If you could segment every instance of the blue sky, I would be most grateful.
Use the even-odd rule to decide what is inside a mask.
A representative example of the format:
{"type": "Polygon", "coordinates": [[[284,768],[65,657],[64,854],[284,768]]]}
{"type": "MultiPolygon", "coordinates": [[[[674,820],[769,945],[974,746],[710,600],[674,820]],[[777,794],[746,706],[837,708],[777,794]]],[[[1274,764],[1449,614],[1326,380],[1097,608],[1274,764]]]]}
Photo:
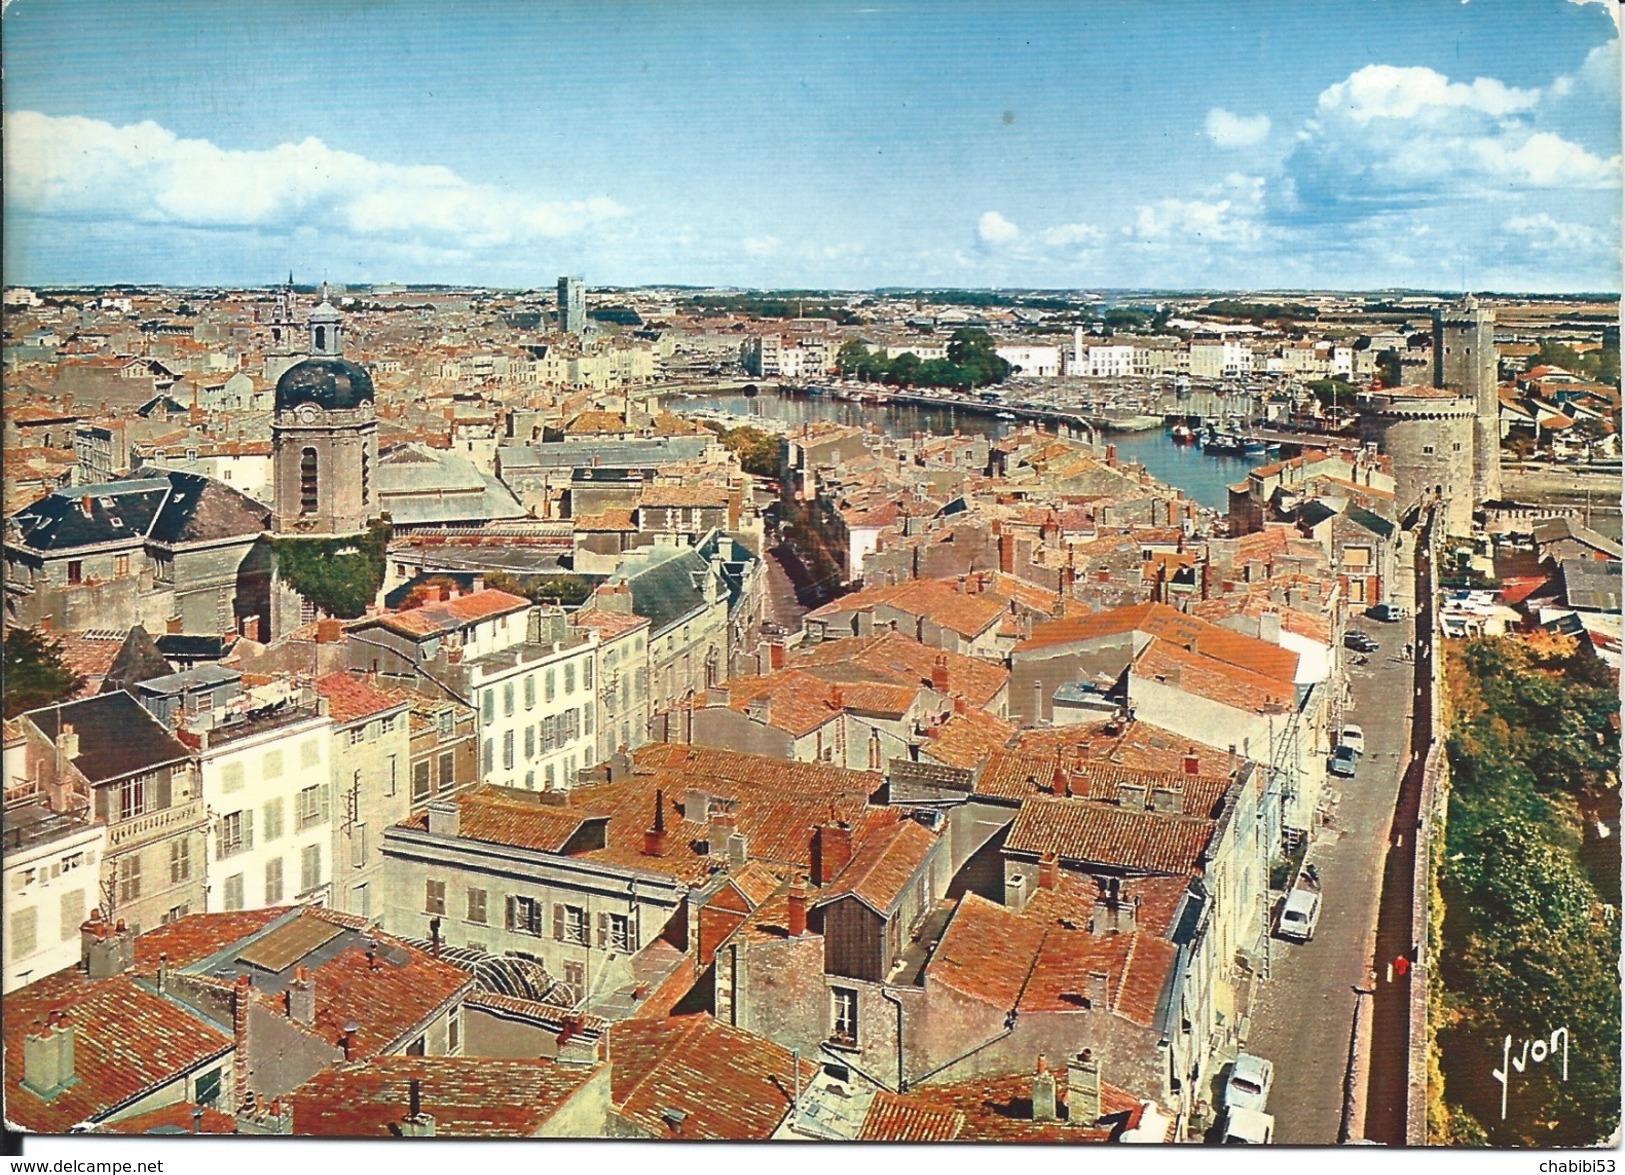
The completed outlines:
{"type": "Polygon", "coordinates": [[[266,283],[290,268],[306,279],[548,285],[559,272],[584,272],[590,284],[683,283],[762,286],[1345,287],[1613,290],[1619,288],[1619,41],[1606,4],[1570,0],[1169,2],[1159,0],[752,3],[358,3],[12,0],[4,15],[6,282],[266,283]]]}

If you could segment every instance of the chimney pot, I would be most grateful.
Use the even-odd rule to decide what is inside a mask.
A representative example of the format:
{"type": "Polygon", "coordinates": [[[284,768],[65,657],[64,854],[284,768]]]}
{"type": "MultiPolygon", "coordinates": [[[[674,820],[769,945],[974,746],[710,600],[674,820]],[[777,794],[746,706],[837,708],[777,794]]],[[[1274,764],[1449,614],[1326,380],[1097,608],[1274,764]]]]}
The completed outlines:
{"type": "Polygon", "coordinates": [[[807,933],[807,890],[802,880],[798,877],[793,884],[788,894],[788,932],[791,937],[800,938],[807,933]]]}

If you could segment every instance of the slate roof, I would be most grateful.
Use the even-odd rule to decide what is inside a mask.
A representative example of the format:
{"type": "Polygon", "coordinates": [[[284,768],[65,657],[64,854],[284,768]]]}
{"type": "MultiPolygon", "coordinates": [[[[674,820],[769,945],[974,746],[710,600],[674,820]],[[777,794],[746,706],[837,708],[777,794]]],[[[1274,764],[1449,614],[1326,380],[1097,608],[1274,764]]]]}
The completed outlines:
{"type": "Polygon", "coordinates": [[[659,632],[704,604],[704,585],[710,562],[693,547],[661,547],[650,548],[625,558],[609,581],[611,585],[625,583],[631,588],[634,613],[649,619],[652,631],[659,632]]]}
{"type": "Polygon", "coordinates": [[[14,515],[24,544],[38,551],[63,551],[85,546],[144,539],[171,545],[259,535],[269,526],[270,509],[214,479],[181,471],[144,467],[123,481],[60,489],[14,515]]]}
{"type": "Polygon", "coordinates": [[[493,477],[481,472],[471,461],[457,453],[410,442],[381,455],[377,464],[377,487],[381,502],[395,524],[406,525],[522,518],[527,514],[509,489],[493,477]]]}
{"type": "Polygon", "coordinates": [[[187,759],[190,752],[127,692],[119,691],[31,711],[23,717],[54,744],[63,725],[71,725],[78,736],[80,754],[71,762],[92,785],[147,771],[187,759]]]}
{"type": "Polygon", "coordinates": [[[457,1056],[390,1056],[334,1066],[313,1077],[292,1092],[293,1135],[358,1138],[398,1137],[410,1103],[410,1081],[419,1082],[420,1111],[434,1117],[435,1137],[474,1138],[522,1138],[534,1135],[564,1105],[604,1069],[602,1065],[561,1065],[546,1059],[503,1059],[457,1056]]]}
{"type": "MultiPolygon", "coordinates": [[[[790,1051],[761,1037],[724,1024],[703,1013],[658,1020],[628,1020],[610,1028],[611,1099],[618,1116],[656,1138],[748,1141],[769,1139],[789,1111],[797,1080],[790,1051]]],[[[819,1070],[813,1060],[801,1059],[799,1085],[806,1087],[819,1070]]]]}
{"type": "Polygon", "coordinates": [[[1569,607],[1576,609],[1619,613],[1621,604],[1621,563],[1617,561],[1602,561],[1580,558],[1570,558],[1560,561],[1559,570],[1563,586],[1564,598],[1569,607]]]}

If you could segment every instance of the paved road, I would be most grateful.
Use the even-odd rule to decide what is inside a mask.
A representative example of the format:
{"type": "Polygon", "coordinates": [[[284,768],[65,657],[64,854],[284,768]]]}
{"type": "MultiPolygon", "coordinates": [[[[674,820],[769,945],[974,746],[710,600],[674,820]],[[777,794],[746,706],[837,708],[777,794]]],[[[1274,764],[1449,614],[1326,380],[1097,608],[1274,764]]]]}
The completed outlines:
{"type": "Polygon", "coordinates": [[[1399,659],[1410,632],[1409,623],[1384,624],[1359,617],[1349,625],[1369,631],[1382,645],[1366,666],[1352,668],[1353,705],[1345,708],[1345,721],[1363,727],[1367,749],[1351,779],[1328,776],[1328,793],[1336,793],[1331,826],[1317,831],[1306,858],[1319,870],[1323,886],[1323,908],[1314,940],[1303,944],[1273,938],[1270,980],[1262,984],[1251,1011],[1252,1028],[1246,1051],[1274,1061],[1276,1074],[1268,1108],[1276,1120],[1277,1144],[1322,1145],[1338,1143],[1356,988],[1368,983],[1370,938],[1376,927],[1386,844],[1406,755],[1406,710],[1412,667],[1399,659]]]}

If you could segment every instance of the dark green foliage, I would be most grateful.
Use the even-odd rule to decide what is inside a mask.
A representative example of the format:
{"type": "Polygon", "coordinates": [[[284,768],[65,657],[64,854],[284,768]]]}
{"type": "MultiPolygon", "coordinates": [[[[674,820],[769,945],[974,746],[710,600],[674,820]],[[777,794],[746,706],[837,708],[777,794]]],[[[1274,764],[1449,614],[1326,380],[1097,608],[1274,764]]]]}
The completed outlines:
{"type": "Polygon", "coordinates": [[[32,629],[6,629],[3,640],[4,717],[10,719],[27,711],[70,699],[85,685],[84,678],[63,664],[60,639],[49,639],[32,629]]]}
{"type": "Polygon", "coordinates": [[[375,600],[384,580],[386,552],[391,533],[389,523],[377,523],[363,535],[352,538],[315,538],[277,537],[272,540],[278,576],[300,595],[327,614],[343,619],[359,618],[375,600]]]}
{"type": "Polygon", "coordinates": [[[950,337],[947,359],[922,360],[912,352],[905,352],[889,360],[879,352],[871,352],[861,340],[850,340],[841,347],[836,356],[837,369],[844,375],[871,382],[879,382],[902,386],[943,387],[965,390],[1002,381],[1010,374],[1011,365],[996,354],[994,341],[986,331],[975,328],[960,328],[950,337]]]}
{"type": "Polygon", "coordinates": [[[1581,353],[1548,337],[1539,342],[1539,350],[1526,360],[1526,369],[1544,365],[1556,366],[1599,383],[1618,384],[1620,377],[1618,341],[1616,337],[1611,344],[1606,340],[1602,348],[1581,353]]]}
{"type": "Polygon", "coordinates": [[[593,585],[582,577],[566,574],[541,576],[535,575],[513,575],[505,573],[496,573],[486,577],[486,587],[522,596],[538,604],[556,604],[574,608],[580,605],[592,594],[593,585]]]}
{"type": "Polygon", "coordinates": [[[1403,378],[1401,358],[1393,349],[1384,349],[1378,353],[1375,360],[1378,376],[1384,388],[1401,387],[1403,378]]]}
{"type": "Polygon", "coordinates": [[[844,306],[832,304],[824,300],[826,295],[819,294],[812,298],[799,298],[792,292],[769,294],[695,295],[684,300],[685,309],[700,317],[720,317],[737,314],[758,319],[828,318],[843,326],[863,323],[863,319],[844,306]]]}
{"type": "Polygon", "coordinates": [[[776,434],[749,426],[727,428],[716,422],[707,421],[706,426],[718,434],[720,442],[738,458],[745,472],[761,477],[776,478],[780,477],[780,439],[776,434]]]}
{"type": "Polygon", "coordinates": [[[1355,404],[1356,388],[1346,381],[1339,379],[1321,379],[1309,382],[1308,388],[1322,406],[1328,408],[1335,406],[1345,409],[1352,409],[1355,404]]]}
{"type": "MultiPolygon", "coordinates": [[[[1466,641],[1450,664],[1455,708],[1447,748],[1451,777],[1449,816],[1440,886],[1447,910],[1439,955],[1445,1015],[1438,1039],[1455,1142],[1535,1146],[1587,1145],[1609,1137],[1619,1120],[1620,1033],[1618,908],[1606,904],[1578,857],[1586,824],[1618,788],[1619,736],[1608,720],[1618,709],[1617,687],[1607,669],[1575,646],[1534,647],[1507,637],[1466,641]],[[1546,1039],[1559,1027],[1569,1031],[1569,1080],[1552,1061],[1509,1074],[1506,1119],[1501,1118],[1501,1085],[1490,1073],[1500,1068],[1507,1035],[1516,1057],[1527,1040],[1546,1039]]],[[[1611,868],[1618,872],[1618,847],[1613,848],[1611,868]]]]}
{"type": "Polygon", "coordinates": [[[1319,316],[1315,308],[1293,303],[1280,304],[1272,303],[1259,303],[1222,299],[1208,304],[1200,312],[1204,314],[1246,319],[1256,324],[1261,324],[1266,321],[1314,320],[1319,316]]]}

